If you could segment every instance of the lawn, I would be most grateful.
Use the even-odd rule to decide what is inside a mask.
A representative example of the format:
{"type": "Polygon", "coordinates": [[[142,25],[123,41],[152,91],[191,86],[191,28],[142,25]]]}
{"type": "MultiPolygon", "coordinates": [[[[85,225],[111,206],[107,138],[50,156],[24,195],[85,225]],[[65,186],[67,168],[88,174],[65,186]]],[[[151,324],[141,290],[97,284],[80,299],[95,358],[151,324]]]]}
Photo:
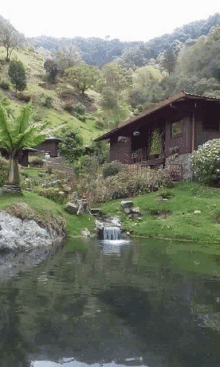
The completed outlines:
{"type": "Polygon", "coordinates": [[[168,190],[174,195],[167,200],[158,201],[158,196],[160,195],[160,191],[132,198],[134,206],[139,206],[141,213],[140,218],[130,218],[122,212],[120,204],[121,200],[117,200],[106,203],[102,205],[102,211],[118,215],[122,221],[125,231],[130,232],[132,236],[141,237],[151,237],[165,239],[181,240],[182,241],[212,244],[220,245],[220,189],[209,188],[195,183],[179,183],[172,189],[168,190]]]}

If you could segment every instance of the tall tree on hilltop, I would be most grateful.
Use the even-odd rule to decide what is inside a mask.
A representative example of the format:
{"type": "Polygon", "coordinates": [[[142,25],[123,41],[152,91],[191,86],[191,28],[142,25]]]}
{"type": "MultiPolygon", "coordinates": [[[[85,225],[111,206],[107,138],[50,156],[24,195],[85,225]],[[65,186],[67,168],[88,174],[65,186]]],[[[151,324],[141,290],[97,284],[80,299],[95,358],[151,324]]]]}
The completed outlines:
{"type": "Polygon", "coordinates": [[[14,49],[23,44],[25,44],[25,36],[20,33],[7,21],[2,17],[0,15],[0,45],[2,45],[6,50],[6,61],[10,61],[10,58],[12,53],[14,49]]]}
{"type": "Polygon", "coordinates": [[[43,123],[35,123],[31,122],[32,111],[30,103],[21,110],[20,115],[16,118],[9,116],[5,108],[1,102],[0,105],[0,150],[6,150],[9,156],[9,172],[8,177],[7,184],[2,188],[3,192],[9,192],[11,191],[21,195],[20,181],[19,174],[18,161],[18,157],[24,147],[31,146],[36,146],[42,142],[46,137],[49,131],[46,130],[47,122],[43,123]]]}

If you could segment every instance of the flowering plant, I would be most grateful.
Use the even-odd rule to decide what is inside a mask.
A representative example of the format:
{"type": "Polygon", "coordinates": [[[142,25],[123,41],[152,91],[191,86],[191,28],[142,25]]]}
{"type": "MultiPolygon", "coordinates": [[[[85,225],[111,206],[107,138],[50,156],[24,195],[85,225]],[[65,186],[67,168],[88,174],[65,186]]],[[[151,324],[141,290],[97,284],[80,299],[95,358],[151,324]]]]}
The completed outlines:
{"type": "Polygon", "coordinates": [[[208,141],[201,146],[199,146],[198,150],[193,152],[191,156],[191,167],[195,177],[199,181],[208,184],[220,184],[220,139],[214,139],[209,141],[208,141]]]}

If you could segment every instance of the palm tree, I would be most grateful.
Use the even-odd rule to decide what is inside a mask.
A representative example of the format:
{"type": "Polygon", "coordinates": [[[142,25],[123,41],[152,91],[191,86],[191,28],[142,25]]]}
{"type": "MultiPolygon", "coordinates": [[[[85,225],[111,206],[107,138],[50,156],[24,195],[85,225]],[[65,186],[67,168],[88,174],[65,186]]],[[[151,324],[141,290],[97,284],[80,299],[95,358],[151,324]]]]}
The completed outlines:
{"type": "Polygon", "coordinates": [[[22,150],[22,148],[30,146],[36,146],[42,142],[46,138],[48,131],[46,130],[47,122],[41,123],[35,123],[31,121],[32,113],[31,103],[22,108],[20,115],[16,118],[9,116],[4,106],[0,102],[0,148],[6,150],[9,156],[9,171],[7,183],[3,186],[2,191],[5,192],[13,192],[17,194],[22,194],[20,183],[18,163],[18,158],[19,154],[22,150]]]}

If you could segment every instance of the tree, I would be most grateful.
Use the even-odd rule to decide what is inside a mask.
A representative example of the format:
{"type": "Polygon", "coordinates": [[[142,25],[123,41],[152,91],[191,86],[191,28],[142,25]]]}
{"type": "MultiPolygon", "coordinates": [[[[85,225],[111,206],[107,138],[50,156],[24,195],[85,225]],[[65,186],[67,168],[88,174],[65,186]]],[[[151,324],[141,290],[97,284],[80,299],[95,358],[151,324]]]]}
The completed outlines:
{"type": "Polygon", "coordinates": [[[12,83],[14,85],[17,93],[17,90],[21,91],[25,89],[27,85],[26,84],[26,74],[24,66],[22,62],[17,60],[12,60],[14,61],[11,61],[8,71],[8,75],[12,83]]]}
{"type": "Polygon", "coordinates": [[[0,43],[6,50],[6,61],[10,61],[10,58],[13,51],[16,47],[25,43],[25,37],[20,33],[7,21],[2,17],[0,15],[0,43]]]}
{"type": "Polygon", "coordinates": [[[176,63],[176,56],[173,50],[171,48],[164,52],[163,57],[160,64],[162,68],[168,71],[169,74],[169,76],[172,71],[173,73],[176,63]]]}
{"type": "Polygon", "coordinates": [[[112,62],[104,65],[102,71],[106,86],[112,88],[115,92],[119,93],[131,86],[132,82],[131,72],[126,70],[124,66],[116,62],[112,62]]]}
{"type": "Polygon", "coordinates": [[[75,87],[76,87],[79,92],[83,95],[85,94],[85,91],[91,87],[94,87],[98,81],[101,77],[101,74],[98,68],[94,66],[90,66],[86,64],[82,63],[77,63],[76,65],[66,70],[66,75],[71,84],[75,87]]]}
{"type": "Polygon", "coordinates": [[[50,82],[55,83],[56,81],[56,77],[59,72],[59,68],[57,64],[54,60],[50,59],[46,59],[44,63],[44,67],[46,71],[48,74],[48,79],[50,82]]]}
{"type": "Polygon", "coordinates": [[[23,148],[29,146],[36,146],[42,142],[46,137],[48,132],[50,132],[46,130],[47,123],[32,123],[31,120],[32,115],[32,111],[30,103],[21,110],[20,114],[17,118],[9,117],[7,112],[5,108],[1,102],[0,105],[0,149],[6,150],[9,156],[9,171],[7,183],[3,188],[3,192],[11,191],[16,193],[21,194],[20,182],[18,164],[18,157],[23,148]]]}
{"type": "Polygon", "coordinates": [[[60,71],[63,72],[64,72],[64,70],[74,66],[77,63],[82,61],[82,54],[76,47],[71,44],[72,45],[64,45],[59,48],[58,51],[56,51],[52,53],[53,59],[57,64],[60,71]]]}
{"type": "Polygon", "coordinates": [[[74,131],[64,131],[64,137],[62,142],[59,146],[59,149],[62,155],[71,162],[72,162],[84,153],[82,148],[83,144],[83,140],[81,134],[76,130],[74,131]]]}

